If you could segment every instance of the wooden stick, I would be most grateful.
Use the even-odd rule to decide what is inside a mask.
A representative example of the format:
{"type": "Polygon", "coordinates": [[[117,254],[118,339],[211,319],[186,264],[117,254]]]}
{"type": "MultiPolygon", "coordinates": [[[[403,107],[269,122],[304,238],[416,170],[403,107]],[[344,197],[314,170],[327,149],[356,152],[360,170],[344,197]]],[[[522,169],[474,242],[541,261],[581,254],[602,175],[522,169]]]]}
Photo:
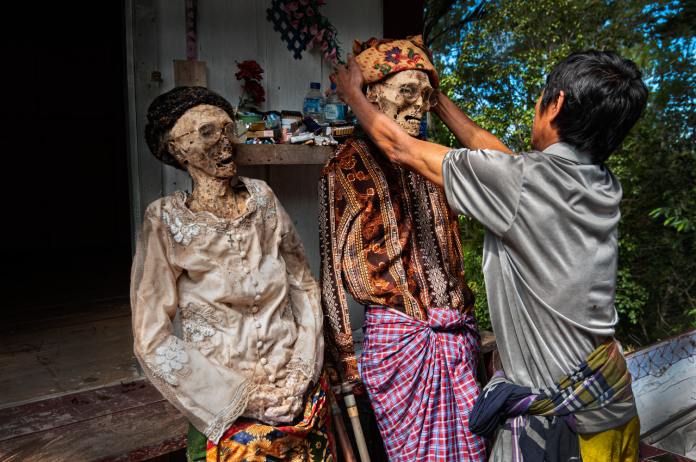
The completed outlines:
{"type": "Polygon", "coordinates": [[[343,458],[344,462],[358,462],[353,450],[346,428],[344,424],[342,412],[335,399],[331,396],[330,401],[335,431],[337,439],[343,458]]]}
{"type": "Polygon", "coordinates": [[[358,413],[357,404],[352,389],[352,385],[348,383],[343,383],[342,388],[343,396],[347,411],[351,421],[357,446],[361,461],[364,462],[371,462],[370,458],[358,413]]]}

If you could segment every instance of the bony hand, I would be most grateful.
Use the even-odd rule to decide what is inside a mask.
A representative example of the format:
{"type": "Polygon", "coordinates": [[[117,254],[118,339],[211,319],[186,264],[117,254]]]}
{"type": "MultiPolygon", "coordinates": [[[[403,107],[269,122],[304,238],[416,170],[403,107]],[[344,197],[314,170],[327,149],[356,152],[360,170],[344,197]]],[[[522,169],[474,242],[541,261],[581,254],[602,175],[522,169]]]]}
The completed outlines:
{"type": "Polygon", "coordinates": [[[303,397],[294,396],[290,396],[283,399],[279,405],[270,407],[265,410],[264,417],[264,421],[276,425],[282,423],[292,422],[302,409],[303,403],[303,397]]]}
{"type": "Polygon", "coordinates": [[[334,67],[334,71],[331,76],[331,80],[336,83],[337,87],[336,91],[339,97],[345,102],[350,104],[350,99],[356,92],[361,94],[364,83],[364,78],[360,67],[353,56],[349,54],[348,56],[346,65],[338,64],[334,67]]]}
{"type": "Polygon", "coordinates": [[[266,417],[277,422],[288,422],[293,420],[301,411],[304,403],[304,398],[311,379],[299,370],[290,370],[284,380],[283,385],[279,390],[282,390],[283,396],[281,402],[276,405],[271,407],[266,410],[266,417]]]}
{"type": "Polygon", "coordinates": [[[303,373],[298,370],[291,370],[286,377],[285,382],[285,388],[288,392],[289,395],[300,396],[304,395],[308,387],[311,378],[306,377],[303,373]]]}
{"type": "Polygon", "coordinates": [[[252,418],[266,423],[265,416],[266,409],[280,405],[282,397],[280,390],[273,386],[264,384],[258,386],[250,397],[246,408],[243,414],[246,417],[252,418]]]}
{"type": "MultiPolygon", "coordinates": [[[[304,390],[299,391],[303,386],[301,380],[293,380],[292,385],[286,382],[286,386],[282,388],[274,384],[263,384],[258,386],[250,398],[246,409],[243,414],[245,417],[252,418],[267,424],[273,425],[290,422],[299,414],[302,408],[304,400],[304,390]],[[296,389],[300,393],[293,393],[296,389]]],[[[299,377],[305,377],[301,373],[299,377]]]]}

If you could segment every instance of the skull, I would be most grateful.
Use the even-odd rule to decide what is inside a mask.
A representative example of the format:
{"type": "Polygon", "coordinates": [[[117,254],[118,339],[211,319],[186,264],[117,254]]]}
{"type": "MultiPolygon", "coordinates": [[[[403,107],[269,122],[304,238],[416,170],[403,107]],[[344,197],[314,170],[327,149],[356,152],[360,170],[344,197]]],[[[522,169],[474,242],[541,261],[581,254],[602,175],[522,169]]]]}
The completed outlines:
{"type": "Polygon", "coordinates": [[[387,115],[408,132],[412,136],[418,136],[420,132],[420,124],[422,117],[431,109],[431,99],[433,95],[433,90],[426,72],[418,70],[405,70],[391,75],[385,79],[367,86],[367,99],[378,106],[380,111],[387,115]]]}
{"type": "Polygon", "coordinates": [[[221,178],[231,178],[236,176],[237,168],[234,162],[234,148],[231,140],[234,136],[232,120],[226,112],[217,106],[203,104],[191,108],[183,114],[169,132],[168,149],[184,168],[188,170],[195,168],[212,177],[221,178]]]}

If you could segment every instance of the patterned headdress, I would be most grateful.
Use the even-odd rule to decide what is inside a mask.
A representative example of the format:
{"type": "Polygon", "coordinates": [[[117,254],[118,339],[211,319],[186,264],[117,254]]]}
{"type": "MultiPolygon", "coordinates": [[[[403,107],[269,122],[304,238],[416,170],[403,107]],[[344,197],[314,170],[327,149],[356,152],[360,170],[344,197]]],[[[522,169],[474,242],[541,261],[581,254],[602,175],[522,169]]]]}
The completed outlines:
{"type": "Polygon", "coordinates": [[[353,47],[353,54],[362,71],[366,85],[379,81],[392,74],[406,70],[420,70],[426,72],[429,76],[431,84],[436,89],[439,83],[438,74],[433,65],[430,51],[425,47],[421,36],[417,35],[401,39],[381,39],[371,38],[364,42],[355,41],[353,47]]]}

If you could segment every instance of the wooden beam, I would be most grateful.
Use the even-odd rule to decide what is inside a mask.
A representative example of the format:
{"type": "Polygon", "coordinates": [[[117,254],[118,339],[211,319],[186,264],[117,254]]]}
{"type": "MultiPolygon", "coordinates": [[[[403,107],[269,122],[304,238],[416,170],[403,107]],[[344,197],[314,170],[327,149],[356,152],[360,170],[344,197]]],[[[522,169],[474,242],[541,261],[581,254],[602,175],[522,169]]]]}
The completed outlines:
{"type": "Polygon", "coordinates": [[[239,144],[236,149],[236,163],[241,166],[252,165],[299,165],[324,164],[333,152],[335,148],[328,146],[296,145],[287,144],[261,145],[239,144]]]}

